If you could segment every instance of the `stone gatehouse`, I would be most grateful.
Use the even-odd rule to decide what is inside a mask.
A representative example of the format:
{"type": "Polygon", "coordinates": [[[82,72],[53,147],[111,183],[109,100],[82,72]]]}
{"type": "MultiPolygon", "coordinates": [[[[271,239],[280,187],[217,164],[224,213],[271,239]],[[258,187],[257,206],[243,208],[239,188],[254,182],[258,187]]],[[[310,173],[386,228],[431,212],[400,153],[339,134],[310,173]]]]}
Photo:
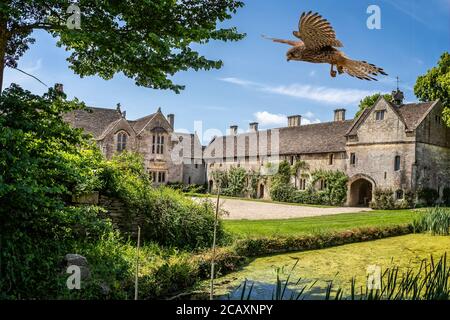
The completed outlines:
{"type": "MultiPolygon", "coordinates": [[[[276,164],[285,159],[293,164],[298,160],[306,161],[310,171],[318,169],[343,171],[349,176],[347,205],[354,206],[368,204],[376,187],[393,190],[397,199],[401,199],[406,191],[429,187],[437,189],[442,197],[443,188],[450,187],[450,128],[446,127],[441,118],[443,107],[439,101],[403,104],[403,94],[398,90],[393,92],[394,102],[389,102],[381,96],[372,107],[368,108],[355,119],[346,120],[345,108],[335,110],[334,121],[321,123],[302,125],[300,115],[288,116],[286,127],[264,130],[258,130],[258,123],[251,123],[247,133],[238,134],[238,126],[231,126],[229,135],[215,138],[204,148],[195,134],[178,133],[174,131],[174,114],[164,116],[160,110],[140,119],[128,120],[120,108],[114,109],[89,108],[85,111],[74,111],[65,116],[66,121],[91,133],[106,157],[110,158],[114,153],[129,150],[138,152],[144,156],[146,168],[151,173],[156,184],[179,182],[187,184],[207,184],[210,191],[216,188],[212,173],[217,170],[226,170],[233,166],[240,167],[267,175],[267,163],[276,164]]],[[[270,198],[269,178],[258,183],[257,193],[260,198],[270,198]]],[[[293,177],[292,183],[301,190],[307,186],[306,176],[293,177]]],[[[320,189],[324,187],[320,182],[316,187],[320,189]]]]}

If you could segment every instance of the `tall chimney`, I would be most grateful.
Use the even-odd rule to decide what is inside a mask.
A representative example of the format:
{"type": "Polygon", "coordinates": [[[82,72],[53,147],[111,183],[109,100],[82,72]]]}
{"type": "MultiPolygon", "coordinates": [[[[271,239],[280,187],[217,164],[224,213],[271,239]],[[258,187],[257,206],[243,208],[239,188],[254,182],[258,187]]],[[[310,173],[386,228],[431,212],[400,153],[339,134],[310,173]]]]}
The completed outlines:
{"type": "Polygon", "coordinates": [[[301,125],[301,116],[299,115],[291,115],[293,116],[288,116],[288,127],[297,127],[301,125]]]}
{"type": "Polygon", "coordinates": [[[237,125],[231,125],[230,128],[230,135],[237,135],[238,127],[237,125]]]}
{"type": "Polygon", "coordinates": [[[253,122],[249,124],[249,128],[251,132],[255,132],[258,131],[258,122],[253,122]]]}
{"type": "Polygon", "coordinates": [[[174,116],[175,118],[174,114],[168,114],[167,117],[168,121],[170,124],[173,129],[174,127],[174,116]]]}
{"type": "Polygon", "coordinates": [[[335,123],[337,121],[345,121],[345,117],[346,109],[338,109],[334,110],[334,119],[335,123]]]}

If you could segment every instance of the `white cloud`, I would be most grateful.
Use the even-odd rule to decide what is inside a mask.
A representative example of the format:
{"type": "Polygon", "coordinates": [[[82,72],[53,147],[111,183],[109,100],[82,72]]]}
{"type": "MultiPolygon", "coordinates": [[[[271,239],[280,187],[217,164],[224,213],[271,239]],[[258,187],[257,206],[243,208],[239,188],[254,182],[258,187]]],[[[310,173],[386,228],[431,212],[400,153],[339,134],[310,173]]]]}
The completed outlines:
{"type": "Polygon", "coordinates": [[[363,98],[376,92],[366,90],[352,89],[342,89],[323,87],[318,87],[309,85],[295,84],[287,86],[277,86],[273,87],[269,86],[265,87],[262,91],[298,98],[302,98],[323,103],[344,104],[353,104],[360,101],[363,98]]]}
{"type": "Polygon", "coordinates": [[[310,111],[309,111],[305,113],[305,117],[309,118],[313,118],[314,117],[314,113],[313,113],[310,111]]]}
{"type": "Polygon", "coordinates": [[[270,113],[266,111],[261,111],[254,113],[257,122],[263,126],[276,125],[285,125],[287,121],[287,116],[283,114],[276,114],[270,113]]]}
{"type": "Polygon", "coordinates": [[[258,83],[237,78],[222,78],[221,80],[241,86],[254,88],[256,90],[297,98],[312,100],[320,103],[337,104],[354,104],[358,102],[363,98],[369,95],[376,93],[375,91],[361,90],[357,89],[333,88],[300,84],[283,85],[275,86],[258,83]]]}
{"type": "Polygon", "coordinates": [[[225,78],[220,78],[219,80],[230,83],[242,86],[259,86],[259,84],[254,82],[241,79],[232,77],[229,77],[225,78]]]}
{"type": "Polygon", "coordinates": [[[321,121],[321,120],[317,118],[313,120],[303,117],[301,121],[301,124],[304,125],[318,123],[322,122],[321,121]]]}
{"type": "MultiPolygon", "coordinates": [[[[287,126],[287,116],[284,114],[277,114],[271,113],[267,111],[259,111],[254,113],[255,119],[260,125],[264,127],[271,126],[287,126]]],[[[306,125],[310,124],[319,123],[322,121],[314,116],[313,112],[308,112],[302,117],[301,122],[302,125],[306,125]]]]}

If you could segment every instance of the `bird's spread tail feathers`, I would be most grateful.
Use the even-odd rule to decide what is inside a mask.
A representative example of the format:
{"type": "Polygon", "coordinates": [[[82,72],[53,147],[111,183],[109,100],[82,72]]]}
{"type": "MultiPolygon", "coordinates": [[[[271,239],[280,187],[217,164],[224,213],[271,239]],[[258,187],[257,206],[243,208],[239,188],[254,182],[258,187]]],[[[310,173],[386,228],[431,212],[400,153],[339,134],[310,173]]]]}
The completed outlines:
{"type": "Polygon", "coordinates": [[[383,69],[367,62],[363,61],[352,60],[347,58],[342,66],[344,72],[348,73],[351,77],[356,77],[363,80],[367,80],[372,81],[370,80],[378,81],[372,76],[383,75],[387,75],[383,69]]]}

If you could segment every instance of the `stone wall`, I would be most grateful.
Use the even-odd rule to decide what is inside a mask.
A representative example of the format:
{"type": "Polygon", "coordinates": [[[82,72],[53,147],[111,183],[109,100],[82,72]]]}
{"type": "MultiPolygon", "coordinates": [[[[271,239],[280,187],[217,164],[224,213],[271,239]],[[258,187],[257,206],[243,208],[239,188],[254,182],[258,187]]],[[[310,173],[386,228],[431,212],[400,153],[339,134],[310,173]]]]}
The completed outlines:
{"type": "Polygon", "coordinates": [[[445,187],[450,187],[450,148],[448,148],[422,143],[417,143],[416,150],[417,164],[414,178],[414,182],[416,186],[416,189],[425,188],[425,187],[439,190],[441,196],[442,196],[442,192],[445,187]]]}
{"type": "Polygon", "coordinates": [[[133,237],[137,235],[137,228],[139,224],[139,219],[135,217],[131,217],[125,206],[119,199],[108,197],[109,196],[100,195],[98,205],[104,207],[107,211],[107,215],[112,221],[114,226],[121,230],[121,231],[129,234],[133,236],[133,237]]]}
{"type": "Polygon", "coordinates": [[[393,144],[353,145],[347,147],[348,156],[353,152],[356,157],[356,162],[354,165],[350,164],[350,159],[348,159],[346,173],[351,178],[356,175],[363,174],[372,178],[377,186],[373,187],[389,188],[394,191],[398,189],[408,190],[412,188],[411,179],[413,172],[413,167],[415,163],[415,147],[414,143],[395,143],[393,144]],[[394,169],[395,159],[396,155],[400,156],[400,170],[396,171],[394,169]]]}

